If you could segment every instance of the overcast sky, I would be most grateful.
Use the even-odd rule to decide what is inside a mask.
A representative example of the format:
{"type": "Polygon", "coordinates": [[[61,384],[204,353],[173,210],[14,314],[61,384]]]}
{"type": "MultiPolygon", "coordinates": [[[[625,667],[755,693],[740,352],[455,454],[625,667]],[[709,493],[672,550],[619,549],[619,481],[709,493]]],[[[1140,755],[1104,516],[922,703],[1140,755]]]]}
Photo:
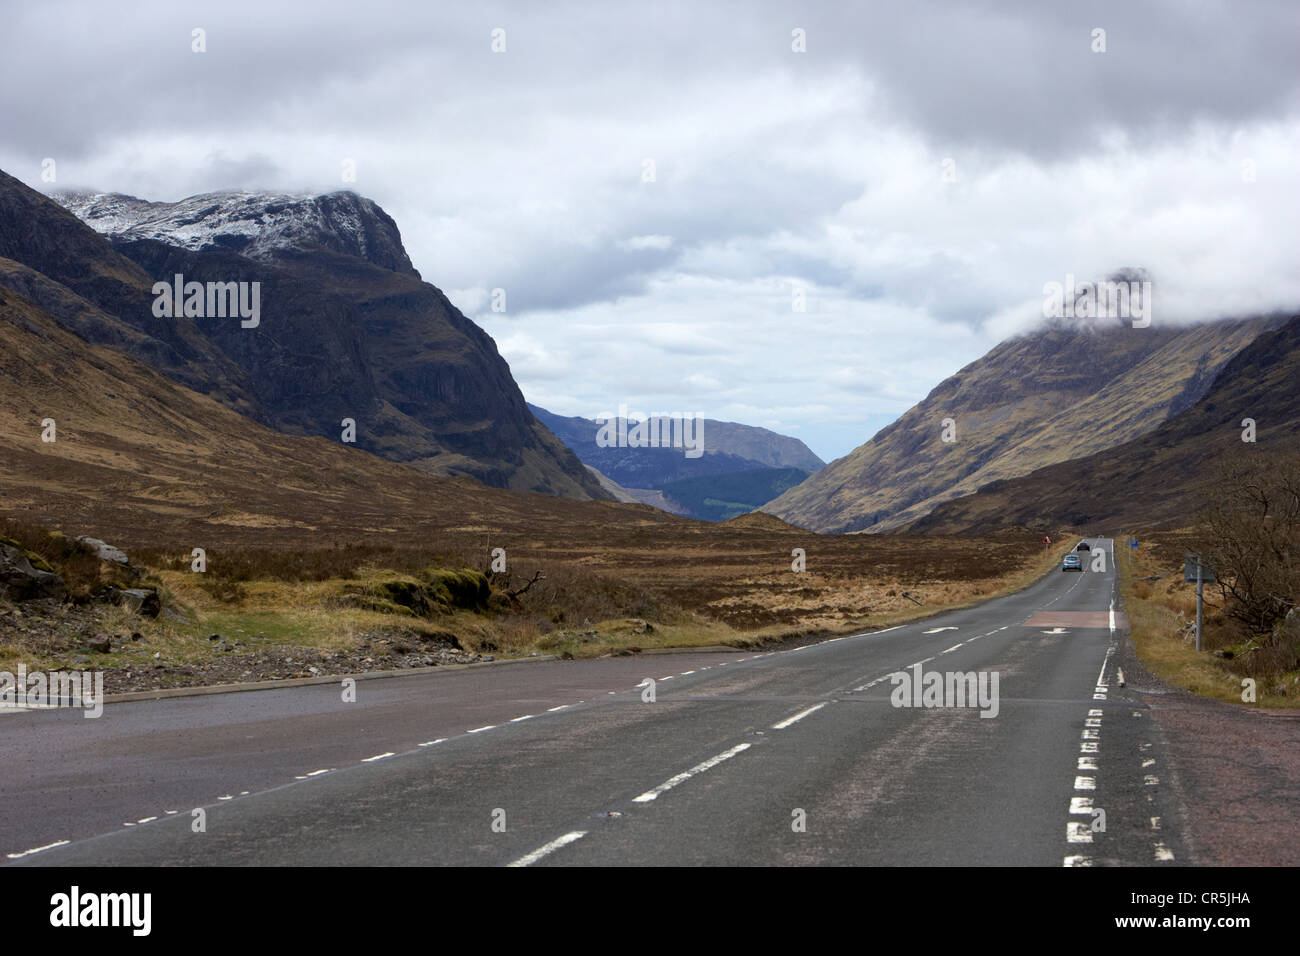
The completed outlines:
{"type": "Polygon", "coordinates": [[[164,201],[224,188],[327,191],[349,187],[376,200],[396,219],[415,267],[494,337],[528,399],[558,413],[591,416],[624,403],[643,412],[694,411],[797,435],[826,460],[845,454],[999,340],[1041,320],[1044,283],[1142,266],[1156,282],[1156,324],[1296,307],[1300,300],[1299,2],[1069,2],[745,3],[396,3],[319,0],[312,2],[6,2],[0,44],[0,167],[38,189],[90,187],[164,201]],[[492,289],[506,290],[506,313],[490,311],[492,289]],[[56,160],[57,182],[41,182],[43,159],[56,160]],[[205,30],[206,53],[192,52],[194,28],[205,30]],[[355,163],[356,183],[343,182],[344,161],[355,163]],[[504,53],[491,49],[496,28],[504,31],[504,53]]]}

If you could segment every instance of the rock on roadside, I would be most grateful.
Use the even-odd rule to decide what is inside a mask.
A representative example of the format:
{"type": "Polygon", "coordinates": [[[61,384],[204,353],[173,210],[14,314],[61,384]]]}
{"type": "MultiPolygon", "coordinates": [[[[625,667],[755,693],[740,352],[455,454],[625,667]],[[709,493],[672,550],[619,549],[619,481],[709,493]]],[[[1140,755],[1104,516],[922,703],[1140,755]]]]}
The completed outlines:
{"type": "Polygon", "coordinates": [[[0,596],[13,601],[21,601],[48,598],[63,599],[66,595],[66,588],[62,578],[57,574],[34,568],[23,550],[0,541],[0,596]]]}

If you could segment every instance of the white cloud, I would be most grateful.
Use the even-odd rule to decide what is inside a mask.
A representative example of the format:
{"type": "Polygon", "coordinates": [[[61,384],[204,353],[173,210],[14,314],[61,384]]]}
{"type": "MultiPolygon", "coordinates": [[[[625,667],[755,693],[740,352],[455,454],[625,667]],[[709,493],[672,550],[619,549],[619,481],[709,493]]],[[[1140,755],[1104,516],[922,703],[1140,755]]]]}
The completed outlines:
{"type": "Polygon", "coordinates": [[[809,52],[792,54],[786,5],[662,2],[653,16],[614,4],[575,2],[552,7],[355,4],[321,0],[309,18],[272,4],[144,2],[107,19],[87,0],[9,10],[0,55],[9,83],[0,84],[0,167],[37,187],[42,157],[59,160],[59,186],[90,185],[162,200],[235,185],[289,190],[353,188],[379,201],[397,221],[416,268],[496,337],[527,397],[559,413],[590,415],[609,405],[697,409],[798,434],[825,458],[846,452],[995,342],[1038,321],[1044,282],[1143,266],[1156,282],[1158,323],[1293,307],[1300,298],[1295,222],[1300,218],[1300,85],[1290,47],[1300,16],[1294,3],[1251,0],[1186,16],[1171,8],[1098,0],[1085,11],[1047,3],[996,12],[946,0],[867,11],[836,4],[800,10],[809,52]],[[1110,23],[1110,52],[1098,57],[1086,46],[1093,21],[1110,23]],[[491,54],[487,29],[505,25],[509,52],[491,54]],[[188,50],[193,25],[208,29],[208,54],[188,50]],[[489,311],[494,288],[507,290],[509,312],[489,311]],[[342,160],[356,161],[357,183],[341,181],[342,160]],[[792,311],[794,289],[803,289],[806,312],[792,311]],[[654,160],[655,181],[642,182],[643,160],[654,160]],[[952,158],[957,178],[943,182],[943,160],[952,158]]]}

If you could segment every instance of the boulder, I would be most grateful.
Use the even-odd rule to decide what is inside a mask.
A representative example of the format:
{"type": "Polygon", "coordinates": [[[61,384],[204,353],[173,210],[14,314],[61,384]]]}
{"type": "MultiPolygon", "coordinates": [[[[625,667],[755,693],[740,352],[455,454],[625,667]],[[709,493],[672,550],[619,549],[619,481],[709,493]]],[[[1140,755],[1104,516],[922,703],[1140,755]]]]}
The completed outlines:
{"type": "Polygon", "coordinates": [[[100,599],[122,606],[135,613],[152,618],[158,617],[162,609],[158,592],[151,588],[126,588],[106,587],[99,594],[100,599]]]}
{"type": "Polygon", "coordinates": [[[129,559],[125,552],[98,539],[82,536],[73,539],[78,543],[97,555],[102,561],[129,566],[129,559]]]}
{"type": "Polygon", "coordinates": [[[62,578],[58,574],[35,568],[22,549],[0,541],[0,595],[12,601],[19,601],[48,598],[63,599],[67,592],[62,578]]]}

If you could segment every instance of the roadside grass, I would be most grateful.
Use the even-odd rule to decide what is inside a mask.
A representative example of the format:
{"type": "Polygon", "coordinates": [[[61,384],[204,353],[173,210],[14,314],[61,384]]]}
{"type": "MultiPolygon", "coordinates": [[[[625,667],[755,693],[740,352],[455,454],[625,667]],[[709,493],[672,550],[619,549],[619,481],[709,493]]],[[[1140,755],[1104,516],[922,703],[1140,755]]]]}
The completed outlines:
{"type": "Polygon", "coordinates": [[[1198,695],[1249,708],[1295,708],[1300,702],[1300,671],[1256,679],[1256,703],[1242,702],[1243,675],[1230,672],[1223,659],[1213,656],[1213,650],[1231,648],[1223,621],[1213,608],[1207,607],[1202,643],[1207,649],[1199,653],[1195,650],[1194,625],[1196,609],[1195,584],[1184,584],[1181,563],[1172,568],[1149,550],[1134,554],[1131,548],[1117,548],[1121,591],[1136,651],[1143,664],[1161,680],[1198,695]],[[1286,688],[1286,693],[1276,693],[1278,686],[1286,688]]]}
{"type": "MultiPolygon", "coordinates": [[[[926,589],[931,600],[924,605],[910,605],[830,626],[776,625],[741,631],[722,623],[683,613],[664,623],[652,622],[653,632],[643,633],[634,621],[615,619],[592,624],[596,637],[584,636],[584,629],[569,629],[542,636],[534,646],[542,652],[587,657],[631,649],[725,646],[748,649],[811,636],[832,637],[890,627],[973,605],[1023,589],[1060,564],[1076,542],[1057,543],[1018,570],[995,578],[972,582],[943,582],[926,589]]],[[[872,587],[891,595],[917,586],[899,582],[872,582],[872,587]]]]}
{"type": "Polygon", "coordinates": [[[933,562],[874,574],[834,569],[821,573],[739,573],[734,587],[714,588],[714,597],[701,599],[657,585],[695,579],[672,566],[665,577],[652,566],[644,576],[599,572],[580,559],[514,564],[512,574],[481,575],[450,554],[446,568],[432,567],[430,553],[379,548],[335,548],[319,553],[249,552],[236,561],[210,551],[208,572],[191,572],[188,558],[138,551],[134,559],[146,568],[163,601],[164,614],[152,620],[115,606],[101,606],[98,629],[115,637],[110,654],[97,654],[78,644],[47,653],[9,641],[0,650],[0,670],[21,660],[43,668],[90,666],[147,672],[157,660],[173,666],[209,662],[232,650],[292,655],[296,649],[364,655],[369,638],[393,635],[500,657],[550,655],[586,658],[664,648],[723,646],[750,650],[797,639],[816,639],[891,627],[1020,590],[1056,566],[1073,543],[1062,542],[1014,564],[1002,559],[1003,572],[990,576],[973,548],[970,579],[960,579],[933,562]],[[466,604],[464,594],[477,586],[477,599],[466,604]],[[902,595],[905,591],[925,602],[917,606],[902,595]],[[545,567],[545,576],[533,581],[534,572],[545,567]]]}

